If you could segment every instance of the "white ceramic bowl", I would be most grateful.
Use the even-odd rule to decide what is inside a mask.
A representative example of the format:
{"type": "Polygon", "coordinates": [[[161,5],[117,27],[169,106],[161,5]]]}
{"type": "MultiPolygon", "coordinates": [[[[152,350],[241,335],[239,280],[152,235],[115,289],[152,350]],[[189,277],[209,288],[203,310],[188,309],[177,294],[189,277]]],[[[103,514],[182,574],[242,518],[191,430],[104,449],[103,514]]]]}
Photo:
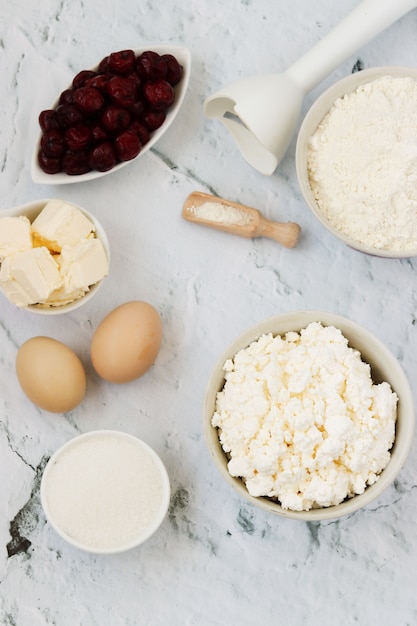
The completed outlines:
{"type": "Polygon", "coordinates": [[[302,311],[288,313],[267,319],[249,329],[232,342],[225,350],[214,367],[206,389],[203,414],[205,436],[209,451],[215,465],[224,479],[244,498],[256,506],[269,512],[288,518],[306,521],[316,521],[337,518],[349,514],[371,503],[392,483],[404,464],[410,449],[413,437],[415,417],[413,397],[409,383],[398,361],[388,349],[371,333],[355,323],[339,315],[317,311],[302,311]],[[334,506],[303,511],[294,511],[282,508],[278,502],[266,497],[254,497],[250,495],[243,481],[230,475],[227,467],[228,459],[219,442],[218,429],[213,427],[211,422],[215,407],[217,393],[223,388],[224,382],[223,366],[226,360],[233,357],[241,349],[245,348],[262,335],[270,332],[274,335],[282,335],[289,331],[299,331],[315,321],[319,321],[325,326],[334,326],[340,329],[351,347],[359,350],[364,361],[370,364],[374,383],[385,381],[389,382],[399,398],[395,440],[391,453],[391,459],[377,481],[366,489],[363,493],[334,506]]]}
{"type": "Polygon", "coordinates": [[[384,250],[368,246],[353,239],[337,229],[323,214],[316,201],[310,185],[307,163],[308,149],[308,142],[325,116],[331,108],[337,99],[356,90],[359,86],[370,82],[384,76],[405,77],[410,77],[417,80],[417,68],[393,66],[395,67],[380,67],[368,69],[354,73],[337,82],[325,91],[315,102],[305,116],[298,135],[296,149],[296,167],[299,184],[305,200],[315,216],[328,231],[350,247],[359,251],[375,256],[397,258],[403,258],[417,255],[417,250],[398,251],[384,250]]]}
{"type": "MultiPolygon", "coordinates": [[[[97,283],[91,286],[88,292],[80,298],[70,303],[59,306],[46,307],[42,305],[30,305],[22,309],[22,310],[43,315],[57,315],[71,312],[88,303],[96,294],[105,279],[105,277],[97,283]]],[[[25,216],[32,222],[41,211],[50,199],[41,199],[12,208],[0,211],[0,217],[13,216],[25,216]]],[[[94,224],[96,236],[102,243],[110,264],[110,249],[108,239],[106,233],[97,218],[85,209],[80,207],[72,202],[69,203],[75,206],[94,224]]],[[[0,287],[0,293],[2,293],[2,297],[7,298],[2,292],[0,287]]]]}
{"type": "MultiPolygon", "coordinates": [[[[95,179],[117,171],[138,159],[154,146],[155,144],[169,128],[173,122],[179,111],[183,102],[189,84],[191,69],[191,57],[190,52],[186,47],[170,45],[151,45],[145,47],[134,49],[135,54],[138,55],[145,51],[151,50],[160,54],[173,54],[183,67],[183,75],[181,81],[173,88],[176,94],[174,103],[167,113],[166,118],[162,126],[151,133],[151,138],[143,147],[138,156],[133,159],[118,164],[107,172],[91,171],[86,174],[71,176],[64,173],[50,174],[45,173],[40,167],[38,163],[38,155],[41,136],[40,131],[33,153],[31,167],[31,175],[33,182],[41,184],[53,184],[55,185],[77,183],[83,182],[95,179]]],[[[50,108],[54,108],[57,104],[56,100],[55,102],[45,106],[45,109],[50,108]]],[[[97,66],[90,68],[95,71],[97,66]]]]}
{"type": "Polygon", "coordinates": [[[123,552],[137,547],[149,539],[161,525],[167,513],[170,500],[170,484],[166,468],[154,450],[142,440],[124,432],[109,430],[98,430],[89,432],[71,439],[52,455],[43,472],[40,489],[41,501],[46,518],[60,537],[75,547],[88,552],[99,554],[111,554],[123,552]]]}

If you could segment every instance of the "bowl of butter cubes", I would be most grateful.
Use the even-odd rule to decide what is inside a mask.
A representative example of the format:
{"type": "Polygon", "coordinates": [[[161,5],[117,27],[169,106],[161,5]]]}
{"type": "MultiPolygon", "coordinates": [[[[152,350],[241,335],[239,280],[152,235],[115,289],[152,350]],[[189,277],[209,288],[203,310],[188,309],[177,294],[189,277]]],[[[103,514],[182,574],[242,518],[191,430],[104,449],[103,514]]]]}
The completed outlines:
{"type": "Polygon", "coordinates": [[[222,476],[240,496],[261,509],[284,517],[307,521],[335,519],[352,513],[374,501],[392,484],[406,461],[413,439],[415,415],[413,396],[407,377],[397,359],[379,339],[366,329],[342,316],[322,311],[295,311],[263,320],[236,338],[219,357],[207,384],[203,407],[205,437],[211,458],[222,476]]]}
{"type": "Polygon", "coordinates": [[[41,314],[57,314],[68,313],[87,303],[97,292],[109,271],[110,255],[109,243],[105,231],[96,218],[88,211],[74,204],[58,198],[38,200],[0,212],[0,291],[9,302],[19,308],[41,314]]]}

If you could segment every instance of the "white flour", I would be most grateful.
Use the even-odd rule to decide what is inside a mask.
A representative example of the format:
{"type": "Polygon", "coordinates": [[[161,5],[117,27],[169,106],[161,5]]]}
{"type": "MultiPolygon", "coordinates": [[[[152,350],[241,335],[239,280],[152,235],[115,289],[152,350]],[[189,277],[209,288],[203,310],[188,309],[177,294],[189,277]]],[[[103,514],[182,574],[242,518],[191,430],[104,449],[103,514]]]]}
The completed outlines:
{"type": "Polygon", "coordinates": [[[198,206],[192,206],[187,209],[189,211],[198,217],[205,220],[224,224],[243,225],[249,224],[251,220],[251,215],[237,208],[223,203],[207,201],[198,206]]]}
{"type": "Polygon", "coordinates": [[[308,158],[308,167],[311,186],[320,209],[325,217],[336,229],[360,243],[382,250],[405,251],[417,249],[417,81],[407,77],[385,76],[357,88],[354,92],[338,99],[310,139],[308,158]]]}

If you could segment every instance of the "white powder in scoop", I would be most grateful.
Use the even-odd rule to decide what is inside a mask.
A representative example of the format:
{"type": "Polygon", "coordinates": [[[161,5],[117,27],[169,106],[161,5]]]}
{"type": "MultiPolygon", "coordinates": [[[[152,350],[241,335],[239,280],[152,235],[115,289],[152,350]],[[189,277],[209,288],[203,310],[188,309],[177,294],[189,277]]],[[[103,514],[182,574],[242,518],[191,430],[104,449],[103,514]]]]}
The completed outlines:
{"type": "Polygon", "coordinates": [[[223,203],[207,201],[198,206],[192,206],[187,209],[189,211],[199,218],[218,223],[236,225],[245,225],[250,223],[251,219],[251,215],[237,208],[223,203]]]}
{"type": "Polygon", "coordinates": [[[123,437],[101,435],[91,438],[87,438],[68,448],[51,467],[47,477],[45,496],[51,516],[59,528],[75,541],[92,548],[116,549],[133,542],[145,534],[161,511],[163,488],[160,471],[153,458],[146,449],[123,437]]]}
{"type": "Polygon", "coordinates": [[[360,243],[382,250],[405,251],[417,249],[417,81],[408,77],[384,76],[357,88],[354,92],[337,99],[309,141],[308,164],[310,183],[318,205],[324,216],[336,229],[360,243]]]}

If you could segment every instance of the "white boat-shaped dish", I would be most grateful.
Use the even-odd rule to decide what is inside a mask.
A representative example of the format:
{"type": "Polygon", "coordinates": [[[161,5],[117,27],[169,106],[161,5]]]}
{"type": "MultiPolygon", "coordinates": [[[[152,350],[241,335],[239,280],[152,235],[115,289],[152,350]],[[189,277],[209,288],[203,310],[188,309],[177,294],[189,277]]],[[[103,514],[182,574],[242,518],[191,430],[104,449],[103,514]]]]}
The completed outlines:
{"type": "MultiPolygon", "coordinates": [[[[128,161],[120,162],[111,169],[105,172],[95,170],[79,175],[69,175],[62,172],[54,174],[48,174],[43,171],[39,165],[38,160],[38,154],[42,132],[40,131],[33,151],[31,167],[31,176],[34,183],[41,184],[48,184],[57,185],[77,183],[88,181],[110,174],[135,161],[152,148],[172,124],[180,109],[182,104],[189,84],[191,68],[191,57],[190,52],[186,47],[170,45],[150,45],[143,47],[134,49],[135,54],[139,55],[143,52],[150,50],[156,52],[161,55],[168,54],[172,54],[183,67],[183,75],[180,82],[174,87],[175,93],[175,100],[172,106],[167,112],[166,118],[162,126],[151,133],[150,139],[143,147],[137,157],[128,161]]],[[[53,108],[57,105],[58,99],[49,107],[53,108]]],[[[96,71],[98,64],[91,69],[96,71]]]]}

